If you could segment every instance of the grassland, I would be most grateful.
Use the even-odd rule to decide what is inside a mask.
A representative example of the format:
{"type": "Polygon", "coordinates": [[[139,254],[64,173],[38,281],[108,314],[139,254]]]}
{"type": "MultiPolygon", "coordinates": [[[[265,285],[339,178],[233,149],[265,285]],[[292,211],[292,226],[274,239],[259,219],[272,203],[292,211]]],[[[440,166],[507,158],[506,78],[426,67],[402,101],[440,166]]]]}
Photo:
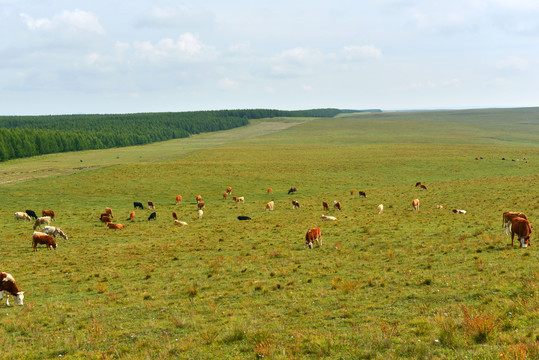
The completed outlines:
{"type": "Polygon", "coordinates": [[[501,226],[502,211],[522,211],[537,225],[539,184],[539,109],[360,114],[332,119],[261,119],[246,128],[139,147],[43,156],[0,164],[2,271],[13,274],[26,296],[24,307],[0,305],[0,345],[5,359],[116,359],[257,359],[402,359],[531,359],[539,357],[538,253],[535,232],[529,248],[512,247],[501,226]],[[53,209],[70,240],[59,239],[57,251],[31,248],[32,224],[14,221],[14,211],[53,209]],[[134,222],[125,221],[134,201],[156,203],[157,221],[148,222],[149,210],[137,210],[134,222]],[[106,206],[113,208],[117,221],[126,225],[122,231],[108,230],[97,219],[106,206]],[[323,246],[304,250],[304,232],[314,226],[322,227],[323,246]],[[323,201],[341,200],[343,211],[329,210],[339,221],[321,222],[323,201]],[[227,186],[233,186],[233,195],[246,197],[243,205],[221,197],[227,186]],[[201,194],[206,204],[203,219],[197,219],[195,196],[201,194]],[[172,210],[190,225],[182,227],[173,226],[172,210]],[[367,199],[350,195],[350,189],[367,191],[367,199]],[[263,210],[268,200],[275,200],[275,212],[263,210]],[[420,211],[412,211],[411,201],[420,198],[420,211]],[[428,184],[428,192],[415,187],[416,180],[428,184]],[[237,215],[250,215],[253,221],[237,222],[237,215]],[[466,209],[467,215],[453,215],[452,208],[466,209]],[[286,194],[291,185],[300,188],[295,195],[286,194]],[[177,194],[184,196],[182,205],[173,204],[177,194]],[[301,209],[292,209],[291,199],[299,200],[301,209]],[[375,213],[379,203],[385,204],[383,215],[375,213]]]}

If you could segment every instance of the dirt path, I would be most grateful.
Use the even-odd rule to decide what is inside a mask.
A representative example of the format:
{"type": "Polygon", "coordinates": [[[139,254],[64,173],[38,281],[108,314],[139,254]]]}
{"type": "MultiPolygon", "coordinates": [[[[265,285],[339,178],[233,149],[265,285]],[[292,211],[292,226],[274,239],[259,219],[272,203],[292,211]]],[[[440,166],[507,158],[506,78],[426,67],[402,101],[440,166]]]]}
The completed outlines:
{"type": "Polygon", "coordinates": [[[235,142],[258,137],[281,131],[303,122],[290,122],[268,121],[235,129],[196,135],[188,138],[171,140],[147,145],[100,150],[95,150],[57,154],[53,154],[9,161],[4,163],[0,163],[0,185],[22,182],[38,178],[67,175],[79,171],[85,171],[119,164],[140,163],[162,161],[204,149],[222,146],[235,142]]]}

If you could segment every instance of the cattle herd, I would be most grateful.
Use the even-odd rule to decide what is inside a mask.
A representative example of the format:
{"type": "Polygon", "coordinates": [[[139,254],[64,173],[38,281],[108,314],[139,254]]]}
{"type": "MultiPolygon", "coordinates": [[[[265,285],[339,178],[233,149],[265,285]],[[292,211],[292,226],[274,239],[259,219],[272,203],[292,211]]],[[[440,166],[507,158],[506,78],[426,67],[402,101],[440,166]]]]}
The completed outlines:
{"type": "MultiPolygon", "coordinates": [[[[31,209],[24,212],[15,212],[15,220],[34,221],[32,239],[33,250],[37,252],[37,245],[44,245],[50,250],[59,248],[55,240],[60,237],[68,241],[68,237],[60,227],[50,225],[51,221],[57,220],[53,210],[43,210],[41,218],[31,209]],[[40,231],[36,231],[39,226],[40,231]]],[[[515,234],[522,248],[529,246],[532,227],[526,215],[520,212],[503,212],[503,225],[507,236],[511,231],[511,246],[513,246],[515,234]]],[[[19,290],[12,275],[0,271],[0,301],[6,295],[6,305],[9,306],[8,296],[12,294],[17,305],[23,305],[24,292],[19,290]]],[[[305,236],[305,247],[313,248],[315,244],[320,248],[322,244],[321,229],[317,227],[308,230],[305,236]]],[[[123,229],[124,225],[112,222],[114,215],[112,209],[107,207],[104,212],[100,214],[99,218],[102,223],[106,224],[109,229],[123,229]]],[[[203,217],[203,211],[205,204],[202,200],[202,195],[197,195],[196,200],[199,220],[203,217]]],[[[176,212],[172,212],[174,225],[183,226],[189,225],[184,221],[179,220],[176,212]]],[[[320,220],[327,221],[337,221],[336,216],[322,215],[320,220]]],[[[276,203],[272,200],[266,204],[265,210],[273,211],[276,203]]],[[[419,199],[413,199],[412,206],[413,211],[419,211],[419,199]]],[[[335,210],[342,211],[342,204],[335,199],[333,206],[335,210]]],[[[233,196],[232,199],[237,203],[244,203],[244,196],[239,197],[233,196]]],[[[134,209],[144,209],[142,202],[133,202],[134,209]]],[[[228,187],[223,195],[223,200],[232,193],[232,188],[228,187]]],[[[149,215],[148,220],[156,220],[158,214],[154,211],[149,215]]],[[[300,205],[298,201],[292,200],[292,209],[299,209],[300,205]]],[[[466,210],[455,209],[451,211],[456,214],[466,214],[466,210]]],[[[427,186],[417,181],[416,186],[423,190],[427,190],[427,186]]],[[[155,210],[155,204],[151,201],[147,201],[148,209],[155,210]]],[[[329,211],[329,204],[323,200],[322,205],[323,210],[329,211]]],[[[248,216],[242,215],[236,218],[242,221],[252,219],[248,216]]],[[[176,200],[176,205],[182,204],[182,195],[177,195],[176,200]]],[[[298,191],[298,187],[291,187],[287,194],[292,194],[298,191]]],[[[132,211],[127,221],[132,221],[135,217],[135,211],[132,211]]],[[[378,209],[378,215],[383,213],[383,204],[379,204],[378,209]]],[[[358,191],[359,197],[368,197],[364,191],[358,191]]],[[[273,190],[269,187],[267,194],[272,194],[273,190]]],[[[442,209],[443,205],[437,205],[437,209],[442,209]]],[[[355,191],[351,189],[350,194],[354,195],[355,191]]]]}

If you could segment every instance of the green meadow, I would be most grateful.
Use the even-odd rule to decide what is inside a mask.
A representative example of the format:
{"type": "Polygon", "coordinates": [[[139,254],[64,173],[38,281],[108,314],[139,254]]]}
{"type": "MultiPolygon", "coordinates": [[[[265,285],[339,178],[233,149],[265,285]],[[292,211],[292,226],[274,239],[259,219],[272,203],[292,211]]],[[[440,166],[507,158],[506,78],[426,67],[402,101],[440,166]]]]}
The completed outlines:
{"type": "Polygon", "coordinates": [[[11,273],[25,294],[24,306],[0,304],[0,345],[3,359],[535,359],[539,358],[539,272],[536,229],[539,212],[539,108],[345,114],[335,118],[281,118],[253,120],[247,127],[135,147],[47,155],[0,163],[0,218],[2,255],[0,271],[11,273]],[[51,224],[63,228],[70,239],[57,239],[58,250],[32,249],[32,223],[14,220],[14,211],[54,209],[57,219],[51,224]],[[501,223],[503,211],[524,211],[534,227],[529,248],[521,248],[506,235],[501,223]],[[304,249],[306,231],[313,227],[321,227],[322,246],[304,249]],[[123,230],[110,230],[98,220],[106,206],[114,210],[114,222],[125,225],[123,230]],[[202,219],[198,219],[196,196],[200,194],[206,205],[202,219]],[[132,221],[127,220],[136,200],[145,204],[132,221]],[[175,226],[171,213],[175,211],[188,226],[175,226]],[[336,222],[321,222],[321,214],[338,217],[336,222]],[[275,211],[265,211],[265,203],[275,201],[275,211]],[[420,199],[419,211],[412,210],[412,199],[420,199]],[[332,208],[333,200],[341,201],[342,211],[332,208]],[[227,199],[222,198],[228,185],[234,189],[227,199]],[[418,180],[428,186],[426,191],[414,186],[418,180]],[[231,196],[244,197],[245,203],[234,203],[231,196]],[[155,210],[145,209],[149,199],[157,206],[155,210]],[[239,215],[251,216],[252,221],[237,221],[239,215]],[[156,221],[147,221],[152,210],[158,215],[156,221]],[[453,214],[452,209],[466,209],[465,215],[453,214]],[[330,211],[323,211],[322,200],[330,203],[330,211]],[[292,209],[291,200],[297,200],[302,208],[292,209]],[[175,206],[176,195],[182,195],[183,202],[175,206]],[[359,198],[357,191],[365,191],[368,198],[359,198]],[[297,193],[286,194],[291,187],[298,187],[297,193]],[[382,214],[377,213],[378,204],[385,206],[382,214]]]}

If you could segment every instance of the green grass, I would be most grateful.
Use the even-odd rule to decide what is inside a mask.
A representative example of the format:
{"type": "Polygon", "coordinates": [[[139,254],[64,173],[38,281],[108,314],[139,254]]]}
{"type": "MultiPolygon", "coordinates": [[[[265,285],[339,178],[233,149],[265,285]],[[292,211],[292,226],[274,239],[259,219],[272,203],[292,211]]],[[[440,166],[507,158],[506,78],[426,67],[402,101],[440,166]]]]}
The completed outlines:
{"type": "Polygon", "coordinates": [[[365,114],[335,119],[302,119],[302,124],[262,120],[250,127],[134,148],[64,154],[14,161],[0,165],[1,228],[3,253],[1,270],[13,274],[26,296],[24,307],[0,307],[0,342],[4,358],[82,358],[289,359],[368,359],[433,358],[530,359],[538,357],[538,256],[534,230],[531,248],[512,247],[501,226],[502,211],[522,211],[536,224],[539,187],[539,111],[527,109],[478,111],[365,114]],[[58,239],[59,250],[31,249],[32,224],[14,221],[14,211],[53,209],[70,240],[58,239]],[[149,210],[137,210],[134,222],[126,221],[134,201],[154,201],[158,220],[148,223],[149,210]],[[323,246],[304,250],[304,232],[315,226],[322,227],[323,246]],[[110,230],[99,224],[98,215],[110,206],[124,230],[110,230]],[[341,200],[343,211],[329,210],[338,222],[320,222],[323,201],[341,200]],[[221,198],[227,186],[233,186],[233,195],[245,197],[245,205],[221,198]],[[206,204],[203,220],[197,219],[195,196],[201,194],[206,204]],[[173,226],[172,211],[189,224],[186,228],[173,226]],[[367,199],[350,196],[350,189],[367,191],[367,199]],[[275,212],[263,210],[268,200],[275,200],[275,212]],[[428,192],[414,187],[416,180],[428,184],[428,192]],[[252,222],[237,222],[237,215],[251,215],[252,222]],[[420,198],[420,211],[412,211],[411,201],[420,198]],[[467,215],[453,215],[452,208],[466,209],[467,215]],[[299,200],[301,209],[292,210],[291,199],[299,200]],[[286,195],[291,185],[300,188],[295,195],[286,195]],[[185,198],[180,206],[173,205],[179,193],[185,198]],[[385,212],[378,216],[376,209],[383,202],[385,212]]]}

